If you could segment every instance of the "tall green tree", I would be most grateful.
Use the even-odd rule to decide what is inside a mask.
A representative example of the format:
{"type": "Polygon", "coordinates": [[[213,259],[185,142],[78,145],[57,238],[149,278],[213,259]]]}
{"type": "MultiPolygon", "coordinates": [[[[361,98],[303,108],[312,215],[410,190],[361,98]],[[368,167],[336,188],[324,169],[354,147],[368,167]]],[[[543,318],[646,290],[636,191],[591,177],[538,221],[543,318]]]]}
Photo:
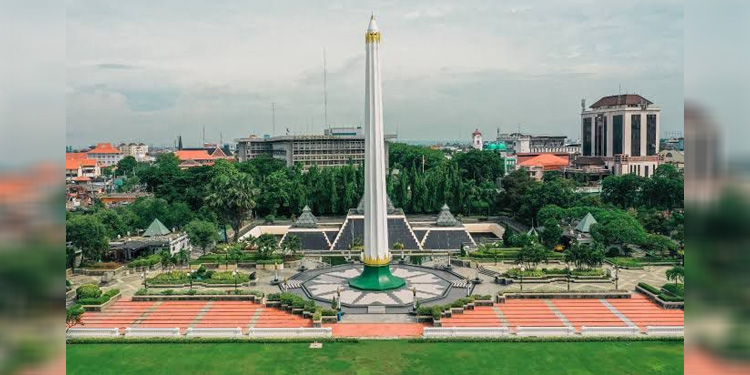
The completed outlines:
{"type": "Polygon", "coordinates": [[[72,245],[82,250],[83,256],[90,260],[96,261],[100,261],[104,253],[109,250],[109,240],[107,228],[93,215],[73,215],[66,219],[66,240],[72,243],[72,245]]]}
{"type": "Polygon", "coordinates": [[[117,166],[116,175],[121,176],[129,176],[133,174],[138,164],[137,160],[132,156],[128,155],[123,158],[119,161],[118,160],[117,166]]]}
{"type": "Polygon", "coordinates": [[[215,210],[221,219],[231,226],[234,232],[233,238],[236,242],[243,222],[255,207],[258,191],[249,175],[241,173],[233,173],[226,175],[218,175],[212,179],[209,188],[209,193],[205,199],[207,204],[215,210]]]}
{"type": "Polygon", "coordinates": [[[193,220],[184,227],[185,230],[192,245],[199,247],[204,255],[206,254],[206,249],[220,239],[219,238],[216,227],[213,223],[200,220],[193,220]]]}

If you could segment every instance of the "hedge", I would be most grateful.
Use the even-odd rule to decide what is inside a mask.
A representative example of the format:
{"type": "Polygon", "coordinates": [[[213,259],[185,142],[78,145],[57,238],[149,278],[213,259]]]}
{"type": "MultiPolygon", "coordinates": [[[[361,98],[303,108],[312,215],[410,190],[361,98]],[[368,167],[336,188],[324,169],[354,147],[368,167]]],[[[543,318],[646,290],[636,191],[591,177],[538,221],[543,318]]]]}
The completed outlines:
{"type": "Polygon", "coordinates": [[[661,292],[658,288],[654,287],[649,284],[643,282],[639,282],[638,285],[639,286],[644,289],[652,293],[653,294],[658,296],[661,292]]]}
{"type": "Polygon", "coordinates": [[[683,297],[684,297],[684,284],[680,284],[669,283],[662,285],[662,288],[668,291],[676,296],[683,297]]]}
{"type": "Polygon", "coordinates": [[[91,284],[84,284],[77,288],[76,291],[77,299],[94,299],[99,298],[102,294],[101,289],[97,285],[91,284]]]}
{"type": "Polygon", "coordinates": [[[358,343],[361,339],[346,337],[327,337],[305,338],[249,338],[213,337],[182,337],[110,337],[102,337],[78,338],[72,337],[68,339],[67,344],[126,344],[149,343],[188,344],[221,343],[243,343],[254,344],[277,343],[309,343],[313,342],[334,343],[358,343]]]}
{"type": "Polygon", "coordinates": [[[141,257],[134,260],[127,264],[127,268],[144,267],[149,267],[161,263],[161,255],[156,254],[145,257],[141,257]]]}
{"type": "Polygon", "coordinates": [[[170,289],[158,291],[148,290],[142,288],[135,292],[135,295],[139,296],[158,295],[199,295],[197,296],[206,295],[253,295],[259,297],[263,297],[264,293],[259,291],[238,289],[239,290],[225,290],[189,289],[178,289],[176,290],[170,289]]]}
{"type": "Polygon", "coordinates": [[[81,305],[101,305],[107,302],[114,296],[120,293],[119,289],[112,289],[102,294],[99,298],[86,298],[78,299],[77,303],[81,305]]]}

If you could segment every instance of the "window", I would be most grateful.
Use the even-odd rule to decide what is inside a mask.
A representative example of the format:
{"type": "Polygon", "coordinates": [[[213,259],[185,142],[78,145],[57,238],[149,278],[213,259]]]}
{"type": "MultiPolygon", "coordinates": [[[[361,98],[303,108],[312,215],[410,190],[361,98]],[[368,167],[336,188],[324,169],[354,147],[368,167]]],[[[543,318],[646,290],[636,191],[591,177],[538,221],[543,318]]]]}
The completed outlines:
{"type": "Polygon", "coordinates": [[[592,127],[592,120],[589,116],[589,118],[583,118],[583,155],[591,155],[592,127]]]}
{"type": "Polygon", "coordinates": [[[656,154],[657,145],[656,124],[656,114],[647,114],[647,155],[651,156],[656,154]]]}
{"type": "Polygon", "coordinates": [[[649,176],[649,166],[645,166],[645,172],[644,176],[647,177],[649,176]]]}
{"type": "Polygon", "coordinates": [[[641,156],[641,114],[636,114],[631,116],[631,156],[641,156]]]}
{"type": "Polygon", "coordinates": [[[613,154],[615,155],[623,153],[623,115],[617,115],[613,117],[613,154]]]}

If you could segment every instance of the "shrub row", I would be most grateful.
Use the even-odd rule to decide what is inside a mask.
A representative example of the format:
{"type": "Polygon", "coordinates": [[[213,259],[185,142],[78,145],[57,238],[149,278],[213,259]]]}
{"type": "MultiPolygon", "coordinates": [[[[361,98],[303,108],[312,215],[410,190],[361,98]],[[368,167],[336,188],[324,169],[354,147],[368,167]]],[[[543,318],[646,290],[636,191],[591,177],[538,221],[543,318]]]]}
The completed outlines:
{"type": "Polygon", "coordinates": [[[247,290],[240,289],[236,290],[224,290],[188,289],[178,289],[176,290],[170,289],[158,291],[148,290],[142,288],[135,292],[135,295],[143,296],[150,295],[252,295],[260,297],[263,297],[264,293],[259,291],[247,290]]]}
{"type": "Polygon", "coordinates": [[[127,268],[145,267],[149,267],[160,263],[162,258],[159,254],[156,254],[145,257],[140,257],[128,263],[127,268]]]}
{"type": "MultiPolygon", "coordinates": [[[[238,273],[235,280],[235,277],[231,271],[216,272],[211,270],[205,271],[205,267],[201,267],[204,272],[202,272],[200,268],[193,276],[195,278],[200,278],[200,282],[207,284],[234,284],[235,282],[239,284],[247,282],[250,280],[250,275],[243,273],[238,273]]],[[[171,271],[169,272],[161,273],[147,280],[148,284],[157,285],[186,284],[190,282],[190,277],[185,271],[171,271]]]]}
{"type": "Polygon", "coordinates": [[[314,301],[305,299],[295,294],[287,292],[281,293],[273,293],[268,295],[267,298],[268,301],[278,301],[282,304],[290,306],[294,308],[300,308],[307,312],[313,314],[317,312],[321,312],[323,316],[328,316],[326,313],[333,310],[324,310],[319,306],[316,305],[314,301]]]}
{"type": "Polygon", "coordinates": [[[78,299],[77,303],[81,305],[100,305],[105,303],[109,301],[113,297],[119,293],[120,293],[119,289],[112,289],[100,295],[98,298],[82,298],[78,299]]]}
{"type": "Polygon", "coordinates": [[[419,307],[417,310],[417,315],[428,316],[432,316],[433,320],[440,320],[444,311],[448,311],[454,308],[460,308],[464,306],[474,302],[476,300],[483,300],[492,299],[491,295],[472,295],[467,297],[461,298],[449,304],[445,305],[440,305],[419,307]]]}
{"type": "MultiPolygon", "coordinates": [[[[661,290],[646,283],[641,282],[637,285],[655,295],[660,299],[665,302],[684,302],[684,296],[672,296],[662,292],[661,290]]],[[[665,284],[668,285],[674,285],[672,284],[665,284]]],[[[683,294],[684,292],[684,286],[683,288],[683,294]]]]}
{"type": "Polygon", "coordinates": [[[684,284],[667,283],[669,284],[663,284],[662,288],[679,297],[684,297],[684,284]]]}
{"type": "Polygon", "coordinates": [[[68,344],[125,344],[148,343],[196,344],[203,343],[246,343],[250,344],[273,343],[309,343],[313,342],[334,343],[358,343],[360,340],[356,338],[342,337],[299,338],[251,338],[193,337],[189,338],[183,337],[155,337],[151,338],[143,337],[93,337],[89,338],[69,338],[68,344]]]}

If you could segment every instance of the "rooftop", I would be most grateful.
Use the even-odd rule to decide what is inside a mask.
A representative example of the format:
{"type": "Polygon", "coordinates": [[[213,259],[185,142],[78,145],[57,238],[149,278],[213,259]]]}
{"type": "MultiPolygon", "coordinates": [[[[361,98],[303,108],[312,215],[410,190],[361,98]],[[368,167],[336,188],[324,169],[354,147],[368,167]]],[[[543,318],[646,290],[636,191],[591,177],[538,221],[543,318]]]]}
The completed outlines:
{"type": "Polygon", "coordinates": [[[589,107],[593,109],[605,107],[622,106],[622,105],[629,106],[637,106],[643,104],[649,105],[653,104],[652,102],[639,95],[635,94],[625,94],[621,95],[606,96],[600,99],[589,107]]]}
{"type": "Polygon", "coordinates": [[[118,149],[114,147],[111,143],[105,142],[107,143],[97,143],[96,147],[93,149],[88,151],[87,154],[121,154],[122,152],[118,149]]]}
{"type": "Polygon", "coordinates": [[[175,151],[175,155],[182,161],[193,160],[213,160],[214,158],[213,156],[209,155],[207,151],[203,149],[199,150],[183,150],[175,151]]]}
{"type": "Polygon", "coordinates": [[[569,164],[568,160],[554,155],[549,153],[544,153],[518,164],[519,166],[524,167],[538,166],[545,167],[564,166],[568,166],[569,164]]]}

